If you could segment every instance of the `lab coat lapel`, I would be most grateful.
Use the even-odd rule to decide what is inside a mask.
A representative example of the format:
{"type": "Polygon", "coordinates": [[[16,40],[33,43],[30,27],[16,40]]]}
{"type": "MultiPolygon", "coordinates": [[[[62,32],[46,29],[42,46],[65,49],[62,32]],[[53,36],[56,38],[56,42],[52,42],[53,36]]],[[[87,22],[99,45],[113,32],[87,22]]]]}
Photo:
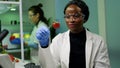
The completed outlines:
{"type": "Polygon", "coordinates": [[[70,46],[69,36],[69,32],[68,30],[65,34],[63,41],[63,45],[61,54],[62,60],[61,58],[62,62],[61,60],[62,64],[62,67],[65,68],[69,68],[69,58],[70,46]]]}
{"type": "MultiPolygon", "coordinates": [[[[69,68],[69,58],[70,54],[69,56],[70,52],[70,44],[69,35],[69,31],[67,31],[64,37],[63,42],[64,40],[63,44],[64,46],[62,48],[61,57],[62,67],[65,68],[69,68]]],[[[90,65],[91,59],[92,45],[92,37],[90,33],[91,32],[86,31],[87,40],[86,41],[86,68],[90,68],[91,66],[90,67],[91,63],[90,65]]]]}
{"type": "Polygon", "coordinates": [[[87,38],[86,43],[86,68],[90,68],[91,66],[90,67],[91,63],[90,65],[91,59],[92,47],[92,39],[90,34],[86,29],[86,34],[87,38]]]}

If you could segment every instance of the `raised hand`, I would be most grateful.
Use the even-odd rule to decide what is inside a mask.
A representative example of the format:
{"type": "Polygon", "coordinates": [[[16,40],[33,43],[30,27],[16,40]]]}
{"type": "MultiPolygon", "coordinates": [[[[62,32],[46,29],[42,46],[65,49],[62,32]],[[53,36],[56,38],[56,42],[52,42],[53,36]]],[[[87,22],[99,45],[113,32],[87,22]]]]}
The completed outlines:
{"type": "Polygon", "coordinates": [[[49,28],[45,27],[47,26],[43,26],[39,28],[38,29],[36,32],[36,36],[39,41],[41,47],[45,48],[46,47],[50,44],[49,43],[50,32],[49,28]]]}

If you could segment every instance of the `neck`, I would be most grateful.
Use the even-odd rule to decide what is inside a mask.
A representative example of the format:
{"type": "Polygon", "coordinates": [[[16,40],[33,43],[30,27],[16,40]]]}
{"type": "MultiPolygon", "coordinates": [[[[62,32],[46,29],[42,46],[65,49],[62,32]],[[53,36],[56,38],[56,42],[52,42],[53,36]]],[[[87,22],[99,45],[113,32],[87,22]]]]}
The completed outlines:
{"type": "Polygon", "coordinates": [[[71,31],[71,33],[79,33],[84,30],[84,27],[82,27],[78,30],[71,31]]]}

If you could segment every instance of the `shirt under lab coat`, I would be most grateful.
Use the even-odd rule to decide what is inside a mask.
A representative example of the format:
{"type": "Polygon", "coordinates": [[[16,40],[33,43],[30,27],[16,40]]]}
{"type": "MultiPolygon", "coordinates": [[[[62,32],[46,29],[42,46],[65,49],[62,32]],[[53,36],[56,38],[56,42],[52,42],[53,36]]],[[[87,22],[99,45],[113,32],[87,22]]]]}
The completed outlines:
{"type": "MultiPolygon", "coordinates": [[[[42,66],[42,68],[69,68],[69,64],[70,48],[70,40],[69,33],[70,31],[69,30],[63,33],[58,34],[52,41],[51,45],[47,48],[43,48],[39,47],[39,55],[43,55],[38,57],[41,58],[40,62],[42,66]]],[[[90,32],[86,30],[86,52],[85,50],[86,54],[86,68],[111,68],[110,65],[109,59],[107,46],[103,39],[102,38],[102,37],[90,32]]]]}

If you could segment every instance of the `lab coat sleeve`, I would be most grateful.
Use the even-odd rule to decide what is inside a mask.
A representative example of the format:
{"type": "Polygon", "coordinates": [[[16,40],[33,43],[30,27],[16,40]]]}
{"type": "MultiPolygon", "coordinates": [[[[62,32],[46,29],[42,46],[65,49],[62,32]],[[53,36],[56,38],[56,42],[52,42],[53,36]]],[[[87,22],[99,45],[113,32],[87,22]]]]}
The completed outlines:
{"type": "Polygon", "coordinates": [[[61,68],[61,63],[60,58],[61,46],[63,45],[62,42],[63,44],[63,39],[62,34],[58,34],[52,41],[52,43],[50,47],[51,54],[53,58],[54,64],[55,62],[55,67],[57,68],[61,68]]]}
{"type": "Polygon", "coordinates": [[[103,38],[100,42],[99,47],[95,60],[94,68],[112,68],[110,67],[110,63],[109,59],[107,46],[105,42],[104,43],[103,38]]]}
{"type": "MultiPolygon", "coordinates": [[[[40,58],[40,64],[42,66],[42,68],[60,68],[59,58],[58,58],[59,56],[58,56],[59,54],[58,54],[59,53],[59,50],[60,48],[59,48],[59,44],[60,42],[58,43],[58,37],[60,39],[59,35],[53,39],[53,42],[47,48],[41,48],[41,47],[39,47],[39,58],[40,58]]],[[[59,41],[60,41],[60,40],[59,41]]]]}
{"type": "Polygon", "coordinates": [[[54,60],[53,62],[53,58],[50,51],[50,47],[44,48],[39,47],[39,61],[42,68],[56,68],[55,65],[54,60]]]}
{"type": "Polygon", "coordinates": [[[33,48],[38,48],[38,44],[30,40],[28,42],[27,40],[28,46],[29,46],[33,48]]]}

